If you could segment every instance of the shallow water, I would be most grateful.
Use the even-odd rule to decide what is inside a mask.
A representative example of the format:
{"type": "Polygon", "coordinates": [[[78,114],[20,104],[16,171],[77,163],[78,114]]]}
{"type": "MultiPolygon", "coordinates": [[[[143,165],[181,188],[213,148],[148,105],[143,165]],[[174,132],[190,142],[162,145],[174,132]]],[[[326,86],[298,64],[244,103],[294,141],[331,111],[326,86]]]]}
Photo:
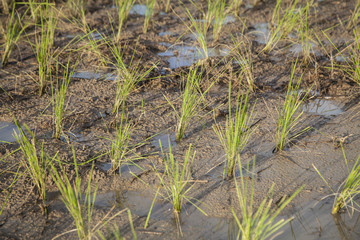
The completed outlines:
{"type": "Polygon", "coordinates": [[[160,134],[154,137],[152,142],[150,143],[154,146],[158,148],[160,148],[160,144],[159,141],[161,141],[162,148],[165,149],[169,148],[170,145],[172,149],[176,147],[176,137],[175,133],[171,134],[160,134]]]}
{"type": "Polygon", "coordinates": [[[303,111],[306,112],[318,115],[329,116],[334,115],[338,115],[344,112],[339,106],[337,106],[335,101],[328,99],[316,98],[315,100],[311,100],[303,105],[302,108],[303,111]]]}
{"type": "Polygon", "coordinates": [[[76,73],[75,71],[71,77],[74,78],[85,79],[89,80],[93,79],[98,80],[116,80],[117,78],[116,74],[114,73],[106,73],[98,71],[94,72],[90,71],[77,71],[76,73]]]}
{"type": "Polygon", "coordinates": [[[19,135],[19,132],[16,125],[12,123],[6,122],[0,122],[0,143],[7,143],[16,142],[16,137],[15,139],[14,134],[19,135]]]}
{"type": "Polygon", "coordinates": [[[131,9],[129,13],[131,14],[135,14],[143,16],[145,16],[147,9],[148,9],[146,5],[140,4],[135,4],[131,9]]]}
{"type": "MultiPolygon", "coordinates": [[[[195,46],[183,45],[172,45],[174,46],[170,46],[168,50],[164,52],[160,53],[158,53],[159,56],[166,57],[168,58],[166,58],[169,63],[169,68],[173,69],[186,66],[191,66],[191,65],[199,60],[207,58],[205,53],[204,50],[200,49],[195,46]]],[[[209,57],[220,56],[226,56],[231,51],[227,49],[212,48],[208,48],[208,55],[209,57]]],[[[165,44],[163,43],[166,47],[166,42],[165,44]]]]}

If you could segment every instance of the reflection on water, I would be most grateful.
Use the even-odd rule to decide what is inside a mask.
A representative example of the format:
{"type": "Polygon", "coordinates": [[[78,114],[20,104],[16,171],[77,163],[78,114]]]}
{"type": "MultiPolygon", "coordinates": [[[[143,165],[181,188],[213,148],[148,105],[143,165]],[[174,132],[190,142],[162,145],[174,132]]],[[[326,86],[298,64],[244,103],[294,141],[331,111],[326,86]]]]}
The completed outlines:
{"type": "Polygon", "coordinates": [[[334,101],[327,99],[316,98],[316,99],[310,101],[306,103],[302,106],[302,110],[305,112],[312,113],[314,114],[327,116],[336,115],[343,113],[343,111],[340,107],[336,105],[334,101]]]}
{"type": "Polygon", "coordinates": [[[19,132],[16,125],[12,123],[6,122],[0,122],[0,143],[7,143],[16,142],[16,137],[15,139],[14,134],[18,135],[19,137],[19,132]]]}

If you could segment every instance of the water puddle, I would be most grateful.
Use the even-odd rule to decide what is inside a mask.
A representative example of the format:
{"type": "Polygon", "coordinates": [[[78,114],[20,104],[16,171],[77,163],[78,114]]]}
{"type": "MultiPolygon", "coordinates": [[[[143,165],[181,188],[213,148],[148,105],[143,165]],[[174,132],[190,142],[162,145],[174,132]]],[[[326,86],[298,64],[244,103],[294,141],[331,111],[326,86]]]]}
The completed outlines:
{"type": "Polygon", "coordinates": [[[360,239],[360,224],[358,224],[360,220],[360,213],[356,211],[352,217],[348,213],[344,213],[337,215],[331,215],[332,205],[333,201],[329,199],[327,202],[323,201],[314,206],[314,202],[301,209],[295,214],[293,221],[282,229],[283,233],[275,239],[280,240],[295,240],[336,239],[344,239],[348,240],[353,239],[360,239]]]}
{"type": "MultiPolygon", "coordinates": [[[[169,66],[172,70],[173,69],[186,66],[191,66],[191,65],[199,60],[207,58],[206,57],[206,55],[204,51],[194,46],[182,45],[173,45],[175,46],[170,46],[168,50],[164,52],[160,53],[158,53],[158,55],[164,57],[168,57],[167,60],[169,62],[169,66]]],[[[230,50],[226,49],[212,48],[208,48],[208,56],[210,57],[221,56],[225,56],[229,54],[230,50]]]]}
{"type": "Polygon", "coordinates": [[[270,35],[270,31],[269,24],[267,23],[259,23],[254,25],[255,30],[251,33],[255,36],[255,41],[256,41],[260,44],[266,44],[270,35]]]}
{"type": "Polygon", "coordinates": [[[19,132],[16,125],[12,123],[6,122],[0,122],[0,144],[3,143],[7,143],[16,142],[16,137],[15,139],[14,134],[18,135],[19,137],[19,132]]]}
{"type": "Polygon", "coordinates": [[[135,4],[131,9],[129,12],[131,14],[135,14],[143,16],[145,16],[147,9],[148,9],[146,5],[140,4],[135,4]]]}
{"type": "Polygon", "coordinates": [[[336,105],[336,102],[329,99],[317,98],[313,100],[311,100],[303,105],[302,108],[303,111],[306,112],[318,115],[330,116],[333,115],[338,115],[344,112],[340,107],[336,105]]]}
{"type": "Polygon", "coordinates": [[[160,144],[159,141],[161,141],[161,144],[163,149],[168,149],[170,145],[172,149],[176,147],[176,137],[175,133],[171,134],[160,134],[154,137],[152,142],[151,144],[157,148],[160,148],[160,144]]]}
{"type": "Polygon", "coordinates": [[[170,31],[163,31],[165,32],[160,32],[159,35],[161,37],[166,36],[170,36],[174,33],[170,31]]]}
{"type": "Polygon", "coordinates": [[[113,81],[117,79],[117,75],[114,73],[93,72],[90,71],[77,71],[79,72],[74,72],[72,76],[70,77],[75,78],[91,80],[93,79],[98,80],[111,80],[113,81]]]}

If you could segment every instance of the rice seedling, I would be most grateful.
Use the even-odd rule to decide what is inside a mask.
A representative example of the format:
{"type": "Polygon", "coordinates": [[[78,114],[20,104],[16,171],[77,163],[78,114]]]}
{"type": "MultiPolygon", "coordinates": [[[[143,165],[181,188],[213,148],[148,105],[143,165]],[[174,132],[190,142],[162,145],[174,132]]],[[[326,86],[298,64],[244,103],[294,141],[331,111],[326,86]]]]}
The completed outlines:
{"type": "Polygon", "coordinates": [[[26,28],[27,28],[28,24],[22,25],[22,21],[23,19],[26,15],[27,9],[25,12],[21,17],[15,10],[16,3],[15,2],[12,6],[12,10],[10,15],[8,19],[7,25],[4,27],[1,22],[0,32],[4,39],[4,50],[2,56],[2,60],[1,64],[3,68],[6,65],[14,47],[15,47],[23,32],[26,28]]]}
{"type": "MultiPolygon", "coordinates": [[[[187,28],[195,37],[202,51],[205,58],[208,58],[207,38],[208,26],[206,22],[207,21],[199,21],[195,19],[194,18],[188,9],[186,7],[186,13],[191,23],[191,25],[188,25],[184,22],[187,28]]],[[[199,52],[201,53],[200,49],[199,52]]]]}
{"type": "Polygon", "coordinates": [[[71,14],[76,20],[76,18],[80,18],[80,22],[78,22],[82,27],[82,28],[85,33],[88,29],[88,27],[86,19],[86,13],[88,0],[69,0],[68,2],[67,0],[68,9],[70,9],[71,14]]]}
{"type": "Polygon", "coordinates": [[[299,93],[302,76],[302,74],[298,80],[294,88],[293,83],[294,77],[297,60],[292,69],[289,83],[283,106],[281,108],[280,100],[279,98],[278,113],[278,119],[275,138],[276,140],[276,145],[275,150],[279,151],[283,150],[286,145],[291,139],[295,138],[311,128],[307,127],[301,130],[296,134],[289,138],[290,133],[295,130],[295,129],[298,124],[303,113],[301,110],[297,115],[298,110],[302,103],[308,92],[306,92],[304,97],[299,97],[299,93]]]}
{"type": "Polygon", "coordinates": [[[115,1],[115,5],[117,9],[118,15],[118,27],[116,39],[116,42],[120,41],[121,35],[121,31],[124,24],[128,17],[129,13],[135,2],[135,0],[113,0],[115,1]]]}
{"type": "Polygon", "coordinates": [[[236,16],[239,16],[240,11],[241,7],[242,3],[243,5],[243,0],[235,0],[231,1],[229,8],[230,9],[231,9],[236,16]]]}
{"type": "Polygon", "coordinates": [[[58,75],[59,69],[59,64],[57,64],[56,82],[56,86],[53,86],[53,84],[51,81],[52,96],[53,118],[54,127],[55,129],[54,134],[55,138],[60,139],[63,129],[63,123],[65,112],[66,107],[65,103],[65,99],[69,83],[70,83],[71,77],[72,76],[77,65],[77,62],[70,72],[69,65],[70,67],[70,62],[68,62],[64,67],[64,71],[63,76],[60,84],[60,80],[58,75]]]}
{"type": "Polygon", "coordinates": [[[128,155],[133,151],[130,147],[130,143],[129,143],[131,135],[133,131],[133,125],[128,122],[127,114],[126,116],[125,114],[125,110],[123,107],[120,119],[120,124],[116,128],[116,132],[115,137],[116,138],[111,140],[111,145],[110,156],[112,164],[111,167],[110,172],[113,172],[119,169],[119,172],[121,172],[120,169],[123,163],[135,160],[134,157],[129,157],[128,155]]]}
{"type": "MultiPolygon", "coordinates": [[[[107,238],[99,231],[97,232],[100,238],[100,239],[105,240],[109,239],[114,240],[122,240],[124,239],[121,235],[120,231],[117,225],[115,223],[112,227],[112,229],[109,229],[107,226],[108,231],[106,232],[110,232],[110,236],[107,237],[107,238]]],[[[133,239],[136,240],[137,240],[137,235],[133,224],[132,215],[130,209],[124,209],[127,210],[130,227],[133,235],[133,239]]]]}
{"type": "Polygon", "coordinates": [[[193,118],[198,112],[200,104],[203,102],[204,96],[211,86],[204,92],[201,91],[199,87],[202,76],[202,71],[199,71],[199,65],[191,68],[188,72],[187,77],[183,77],[184,90],[182,94],[182,105],[180,110],[180,114],[178,114],[173,104],[165,97],[168,102],[174,110],[176,115],[178,119],[177,131],[176,136],[176,141],[180,141],[184,136],[186,129],[190,123],[193,118]]]}
{"type": "Polygon", "coordinates": [[[163,0],[163,2],[165,5],[165,12],[168,13],[170,9],[170,0],[163,0]]]}
{"type": "MultiPolygon", "coordinates": [[[[281,212],[296,196],[303,188],[302,186],[294,192],[291,196],[287,198],[284,196],[277,204],[277,208],[273,210],[274,199],[273,201],[274,184],[269,190],[265,197],[261,202],[256,211],[255,212],[254,201],[255,177],[250,178],[243,176],[241,164],[239,160],[239,165],[241,177],[239,184],[235,178],[236,191],[240,209],[240,213],[238,216],[233,208],[232,212],[239,229],[237,236],[237,239],[248,240],[258,240],[273,239],[280,234],[279,230],[293,219],[291,218],[278,220],[281,212]]],[[[250,161],[247,165],[247,171],[250,172],[255,170],[255,160],[254,158],[252,169],[250,169],[250,161]]]]}
{"type": "Polygon", "coordinates": [[[116,92],[115,101],[112,113],[118,115],[119,110],[125,105],[128,97],[131,92],[135,89],[137,84],[145,79],[148,75],[156,66],[156,65],[151,66],[149,69],[145,70],[140,66],[140,60],[135,63],[134,57],[135,55],[135,50],[129,64],[126,64],[123,60],[123,50],[120,45],[113,42],[107,41],[107,44],[115,61],[109,60],[116,68],[118,73],[116,80],[116,92]]]}
{"type": "Polygon", "coordinates": [[[190,144],[187,152],[186,152],[184,160],[181,165],[177,159],[176,161],[172,152],[171,143],[169,146],[169,154],[164,154],[160,139],[159,141],[160,147],[163,154],[165,155],[163,163],[165,168],[164,173],[160,173],[160,171],[154,166],[155,171],[160,181],[160,184],[163,189],[165,193],[164,194],[160,193],[160,186],[158,189],[155,196],[146,221],[144,228],[146,228],[151,214],[152,208],[159,193],[162,196],[171,203],[173,207],[173,211],[176,223],[180,230],[180,215],[182,207],[185,201],[190,203],[205,215],[207,215],[200,207],[196,205],[194,201],[200,202],[199,201],[187,195],[194,185],[194,183],[190,184],[191,176],[190,168],[192,164],[195,157],[196,152],[191,149],[191,144],[190,144]],[[180,167],[182,164],[182,168],[180,167]]]}
{"type": "Polygon", "coordinates": [[[334,191],[333,189],[325,179],[313,163],[314,168],[322,179],[328,186],[332,192],[335,197],[332,210],[332,214],[336,214],[340,212],[344,208],[353,210],[352,211],[353,214],[354,210],[360,211],[360,205],[353,200],[360,195],[360,154],[350,170],[346,155],[342,145],[341,144],[342,152],[344,157],[345,163],[348,173],[348,175],[344,181],[340,185],[337,191],[334,191]]]}
{"type": "Polygon", "coordinates": [[[300,22],[299,31],[301,42],[302,48],[303,62],[307,65],[311,62],[312,58],[311,56],[312,48],[312,42],[313,42],[311,37],[312,31],[313,30],[309,29],[309,25],[308,20],[309,22],[310,3],[308,2],[301,12],[302,16],[299,18],[300,22]]]}
{"type": "Polygon", "coordinates": [[[358,0],[355,6],[354,11],[353,11],[348,23],[346,27],[348,29],[350,29],[353,25],[354,27],[359,23],[360,17],[360,0],[358,0]]]}
{"type": "Polygon", "coordinates": [[[3,11],[5,14],[9,14],[10,13],[9,10],[9,5],[7,0],[1,0],[2,5],[3,7],[3,11]]]}
{"type": "Polygon", "coordinates": [[[270,35],[267,40],[267,42],[263,50],[266,54],[273,50],[276,45],[277,45],[279,41],[285,38],[298,26],[299,20],[301,16],[301,10],[297,10],[296,7],[298,0],[296,0],[290,4],[284,11],[281,11],[281,4],[282,0],[277,0],[277,3],[273,13],[272,20],[272,25],[270,35]]]}
{"type": "Polygon", "coordinates": [[[215,13],[215,17],[213,21],[212,20],[213,31],[213,35],[214,41],[217,41],[219,39],[224,22],[225,19],[227,15],[227,12],[225,8],[226,6],[226,1],[224,0],[216,0],[214,3],[215,6],[213,7],[216,9],[215,13]]]}
{"type": "Polygon", "coordinates": [[[248,92],[245,97],[245,99],[242,95],[240,99],[240,94],[239,92],[236,102],[235,118],[232,118],[231,101],[231,82],[229,82],[229,113],[226,119],[225,129],[219,124],[215,124],[213,128],[221,143],[225,152],[226,157],[223,176],[227,175],[228,178],[232,178],[235,173],[236,162],[242,152],[246,146],[251,136],[255,129],[251,130],[251,124],[254,118],[253,111],[254,111],[255,103],[253,107],[249,112],[249,96],[248,92]]]}
{"type": "MultiPolygon", "coordinates": [[[[40,29],[39,33],[35,35],[35,43],[34,50],[37,62],[38,62],[38,73],[39,77],[37,82],[39,86],[39,95],[43,95],[42,94],[47,84],[47,80],[51,73],[51,68],[50,63],[52,59],[53,55],[53,51],[52,49],[54,41],[54,36],[57,23],[57,19],[55,15],[54,11],[47,11],[50,5],[46,5],[46,9],[44,11],[41,7],[39,10],[40,14],[40,29]],[[45,20],[45,11],[50,12],[49,20],[45,20]]],[[[36,24],[36,31],[38,26],[36,24]]]]}
{"type": "Polygon", "coordinates": [[[232,37],[233,42],[235,46],[235,55],[234,57],[237,62],[240,66],[240,79],[245,78],[249,90],[253,92],[254,90],[255,92],[255,78],[253,72],[253,62],[252,58],[251,45],[250,41],[244,42],[246,41],[242,41],[238,43],[237,43],[234,37],[232,37]]]}
{"type": "Polygon", "coordinates": [[[46,191],[46,182],[49,164],[52,162],[44,152],[43,143],[40,147],[39,154],[37,151],[37,145],[34,133],[31,131],[27,125],[23,125],[29,135],[30,139],[27,138],[26,134],[22,128],[18,123],[16,119],[14,119],[16,125],[19,133],[14,135],[14,136],[18,143],[23,154],[23,158],[20,158],[21,164],[25,168],[29,175],[31,180],[36,187],[38,191],[39,196],[41,200],[41,206],[45,214],[47,214],[46,191]]]}
{"type": "Polygon", "coordinates": [[[61,198],[74,220],[75,222],[77,232],[79,239],[90,239],[94,232],[91,226],[91,220],[93,212],[97,189],[97,185],[96,185],[93,193],[91,195],[91,186],[92,174],[94,165],[93,164],[89,176],[90,176],[87,185],[85,196],[81,193],[81,179],[79,175],[78,168],[78,164],[76,158],[75,152],[73,149],[73,153],[75,172],[75,178],[74,183],[71,183],[62,165],[58,155],[55,156],[56,160],[60,167],[61,171],[60,173],[52,163],[51,166],[52,170],[51,175],[61,194],[62,198],[61,198]]]}
{"type": "Polygon", "coordinates": [[[154,13],[154,9],[156,1],[157,0],[146,0],[146,8],[144,24],[143,28],[143,32],[144,34],[147,33],[147,32],[149,25],[151,19],[154,13]]]}

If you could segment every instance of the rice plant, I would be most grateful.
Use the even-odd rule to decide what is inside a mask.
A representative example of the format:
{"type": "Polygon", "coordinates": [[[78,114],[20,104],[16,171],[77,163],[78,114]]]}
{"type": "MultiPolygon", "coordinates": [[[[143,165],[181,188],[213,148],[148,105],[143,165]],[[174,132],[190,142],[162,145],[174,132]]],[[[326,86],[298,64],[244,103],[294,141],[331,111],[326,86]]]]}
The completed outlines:
{"type": "Polygon", "coordinates": [[[353,11],[348,23],[346,27],[348,29],[350,29],[353,25],[354,27],[359,23],[360,17],[360,0],[358,0],[355,6],[354,11],[353,11]]]}
{"type": "Polygon", "coordinates": [[[15,138],[20,146],[23,156],[20,160],[21,164],[25,168],[29,175],[31,180],[36,187],[38,191],[39,197],[41,200],[41,206],[45,214],[47,214],[46,191],[46,182],[49,164],[51,161],[48,157],[44,152],[43,144],[40,146],[39,151],[37,151],[38,145],[37,145],[34,133],[31,131],[27,125],[23,125],[30,138],[29,140],[24,130],[18,123],[16,119],[14,119],[16,125],[19,133],[14,135],[15,138]]]}
{"type": "Polygon", "coordinates": [[[243,5],[243,0],[235,0],[231,1],[229,9],[230,8],[236,16],[239,16],[241,7],[242,3],[243,5]]]}
{"type": "Polygon", "coordinates": [[[148,75],[156,66],[154,65],[149,68],[145,71],[140,65],[140,61],[135,62],[134,58],[135,54],[135,50],[129,64],[126,64],[123,60],[123,50],[119,44],[112,42],[107,41],[107,43],[111,52],[112,57],[116,60],[108,60],[115,66],[117,71],[116,86],[116,92],[115,101],[112,113],[118,115],[119,110],[126,104],[127,99],[130,94],[136,87],[138,83],[144,80],[148,75]]]}
{"type": "Polygon", "coordinates": [[[96,185],[93,193],[91,193],[91,184],[93,168],[93,164],[90,172],[86,190],[85,197],[81,192],[81,178],[78,171],[78,164],[76,158],[75,152],[73,149],[73,153],[75,172],[75,179],[73,183],[70,180],[67,175],[63,166],[57,154],[55,157],[56,161],[60,166],[61,172],[58,171],[56,167],[52,164],[51,165],[52,168],[51,175],[61,194],[62,198],[61,198],[69,212],[73,218],[75,222],[77,232],[79,239],[90,239],[94,232],[91,225],[92,221],[92,217],[97,190],[97,185],[96,185]]]}
{"type": "Polygon", "coordinates": [[[272,26],[271,30],[270,35],[267,40],[267,42],[263,50],[266,54],[273,50],[276,45],[277,45],[279,41],[285,38],[298,26],[299,20],[301,16],[301,10],[297,10],[296,7],[298,0],[296,0],[289,5],[283,12],[281,9],[281,4],[282,0],[277,0],[277,3],[273,13],[272,20],[272,26]]]}
{"type": "Polygon", "coordinates": [[[55,87],[51,82],[52,96],[53,119],[54,128],[55,128],[54,134],[55,138],[60,139],[63,129],[63,123],[65,112],[66,107],[65,102],[66,95],[69,83],[76,67],[77,63],[75,65],[72,69],[72,70],[69,69],[70,65],[69,61],[64,67],[64,71],[61,81],[58,75],[59,69],[59,64],[57,64],[56,83],[55,87]]]}
{"type": "Polygon", "coordinates": [[[202,71],[200,71],[198,65],[190,69],[186,77],[183,76],[184,91],[182,93],[182,105],[180,110],[180,114],[178,114],[175,108],[165,96],[168,102],[174,110],[178,119],[177,131],[176,136],[176,141],[180,141],[184,136],[186,130],[192,119],[198,114],[200,104],[203,102],[204,96],[209,89],[209,88],[204,92],[201,91],[199,87],[202,76],[202,71]]]}
{"type": "Polygon", "coordinates": [[[170,1],[172,0],[163,0],[163,2],[165,5],[165,12],[168,13],[170,9],[170,1]]]}
{"type": "Polygon", "coordinates": [[[120,123],[116,128],[115,138],[111,140],[111,145],[110,156],[112,164],[111,167],[110,172],[113,172],[119,169],[119,173],[120,172],[122,164],[126,162],[134,160],[134,159],[128,156],[132,151],[132,150],[129,145],[130,138],[133,131],[133,125],[128,122],[127,114],[126,116],[125,114],[125,110],[123,107],[120,119],[120,123]]]}
{"type": "Polygon", "coordinates": [[[341,146],[346,166],[348,173],[348,175],[344,181],[340,185],[337,191],[334,191],[313,163],[314,168],[333,193],[335,197],[332,210],[332,214],[336,214],[340,212],[343,208],[350,209],[354,212],[354,210],[360,211],[360,205],[353,200],[360,195],[360,154],[350,170],[346,155],[342,145],[341,146]]]}
{"type": "Polygon", "coordinates": [[[1,66],[3,67],[7,65],[8,61],[9,58],[13,50],[21,36],[21,35],[26,28],[27,28],[28,24],[22,25],[22,21],[23,19],[26,15],[27,9],[25,12],[21,17],[15,10],[16,6],[15,2],[12,6],[12,10],[7,22],[6,26],[4,26],[1,22],[0,32],[4,39],[4,50],[2,54],[2,59],[1,66]]]}
{"type": "Polygon", "coordinates": [[[235,46],[235,55],[234,57],[237,62],[240,66],[240,78],[244,78],[246,80],[248,88],[251,91],[255,91],[255,79],[253,71],[253,62],[251,49],[251,45],[250,41],[242,41],[238,43],[236,41],[234,37],[233,38],[233,42],[235,46]]]}
{"type": "Polygon", "coordinates": [[[88,0],[69,0],[68,2],[67,0],[68,9],[70,9],[71,14],[75,19],[80,18],[80,22],[78,22],[82,27],[82,28],[85,33],[88,29],[88,27],[86,19],[86,12],[87,8],[88,0]]]}
{"type": "Polygon", "coordinates": [[[294,131],[298,124],[303,113],[303,111],[298,111],[304,99],[308,93],[306,92],[304,97],[299,97],[299,93],[302,75],[301,75],[294,88],[293,84],[294,76],[296,67],[297,61],[296,61],[291,72],[290,80],[288,86],[288,87],[283,106],[281,107],[280,99],[279,98],[278,113],[278,119],[275,138],[276,140],[276,145],[275,150],[280,151],[284,149],[284,148],[290,140],[300,135],[309,129],[309,127],[305,128],[301,130],[296,134],[291,137],[288,136],[294,131]]]}
{"type": "Polygon", "coordinates": [[[228,97],[229,105],[229,113],[226,119],[225,129],[219,124],[215,124],[213,128],[221,143],[225,152],[226,157],[223,176],[227,175],[228,178],[232,178],[235,173],[236,162],[242,152],[246,146],[252,134],[255,129],[251,130],[251,124],[254,117],[253,113],[255,104],[251,111],[249,108],[249,94],[247,93],[245,97],[238,94],[236,101],[235,117],[232,119],[231,100],[231,82],[229,82],[229,93],[228,97]]]}
{"type": "Polygon", "coordinates": [[[195,19],[187,8],[186,9],[186,13],[191,23],[191,25],[188,25],[184,22],[187,28],[195,37],[200,47],[199,53],[200,51],[200,54],[202,49],[203,54],[205,58],[208,58],[207,36],[208,30],[208,25],[206,21],[199,21],[195,19]]]}
{"type": "Polygon", "coordinates": [[[149,25],[151,19],[154,13],[154,9],[156,1],[157,0],[146,0],[146,9],[144,22],[143,31],[144,34],[147,33],[147,32],[149,25]]]}
{"type": "MultiPolygon", "coordinates": [[[[200,207],[196,205],[194,201],[199,201],[187,195],[194,185],[190,183],[191,178],[191,174],[190,169],[192,164],[195,157],[196,152],[191,150],[191,143],[186,153],[184,160],[181,165],[178,160],[175,160],[172,150],[171,145],[169,145],[169,154],[164,154],[160,139],[159,141],[160,147],[162,152],[165,156],[163,161],[165,169],[163,173],[162,173],[154,166],[155,171],[160,181],[160,185],[165,193],[164,194],[160,193],[163,197],[171,203],[173,207],[173,211],[176,223],[180,230],[180,215],[182,207],[185,202],[188,202],[198,209],[201,213],[202,212],[205,216],[206,214],[200,207]]],[[[158,188],[157,192],[154,198],[153,203],[151,207],[145,224],[145,229],[147,226],[147,224],[150,217],[153,205],[161,188],[158,188]]]]}
{"type": "MultiPolygon", "coordinates": [[[[47,84],[47,82],[51,72],[51,68],[50,63],[53,56],[53,52],[52,48],[54,43],[54,36],[57,23],[57,18],[54,11],[50,11],[50,16],[46,21],[45,16],[45,12],[51,7],[48,5],[45,6],[47,7],[44,11],[41,7],[39,10],[40,14],[40,29],[39,33],[35,35],[35,44],[34,49],[35,55],[38,65],[38,75],[39,95],[43,95],[42,94],[47,84]]],[[[36,31],[38,27],[36,24],[36,31]]]]}
{"type": "Polygon", "coordinates": [[[121,35],[121,31],[124,24],[128,17],[129,13],[135,2],[135,0],[114,0],[118,15],[118,27],[116,39],[116,42],[120,41],[121,35]]]}
{"type": "MultiPolygon", "coordinates": [[[[239,165],[241,177],[239,182],[235,179],[236,192],[240,210],[239,216],[232,208],[232,212],[239,229],[237,236],[237,239],[248,240],[258,240],[273,239],[280,234],[279,230],[293,219],[292,218],[286,219],[279,219],[279,216],[282,211],[296,196],[302,189],[303,187],[298,189],[289,197],[284,197],[276,204],[278,207],[274,209],[273,204],[275,204],[273,198],[274,184],[269,190],[265,197],[261,202],[257,210],[255,210],[254,201],[255,177],[250,178],[243,176],[241,163],[239,160],[239,165]]],[[[250,161],[247,165],[247,171],[250,172],[255,170],[255,160],[254,158],[252,169],[250,169],[250,161]]]]}
{"type": "Polygon", "coordinates": [[[5,14],[9,14],[10,13],[9,10],[9,5],[7,0],[1,0],[2,5],[3,7],[3,11],[5,14]]]}
{"type": "Polygon", "coordinates": [[[217,41],[219,39],[224,22],[225,19],[227,15],[226,6],[226,1],[224,0],[217,0],[215,1],[214,2],[214,8],[216,9],[215,13],[215,17],[213,21],[212,20],[213,31],[213,35],[214,41],[217,41]]]}
{"type": "Polygon", "coordinates": [[[311,56],[312,48],[312,42],[313,42],[311,37],[312,31],[309,27],[309,22],[308,24],[309,19],[310,7],[310,3],[308,2],[301,12],[302,15],[299,20],[300,21],[299,30],[302,48],[303,62],[307,65],[311,62],[312,58],[311,56]]]}

